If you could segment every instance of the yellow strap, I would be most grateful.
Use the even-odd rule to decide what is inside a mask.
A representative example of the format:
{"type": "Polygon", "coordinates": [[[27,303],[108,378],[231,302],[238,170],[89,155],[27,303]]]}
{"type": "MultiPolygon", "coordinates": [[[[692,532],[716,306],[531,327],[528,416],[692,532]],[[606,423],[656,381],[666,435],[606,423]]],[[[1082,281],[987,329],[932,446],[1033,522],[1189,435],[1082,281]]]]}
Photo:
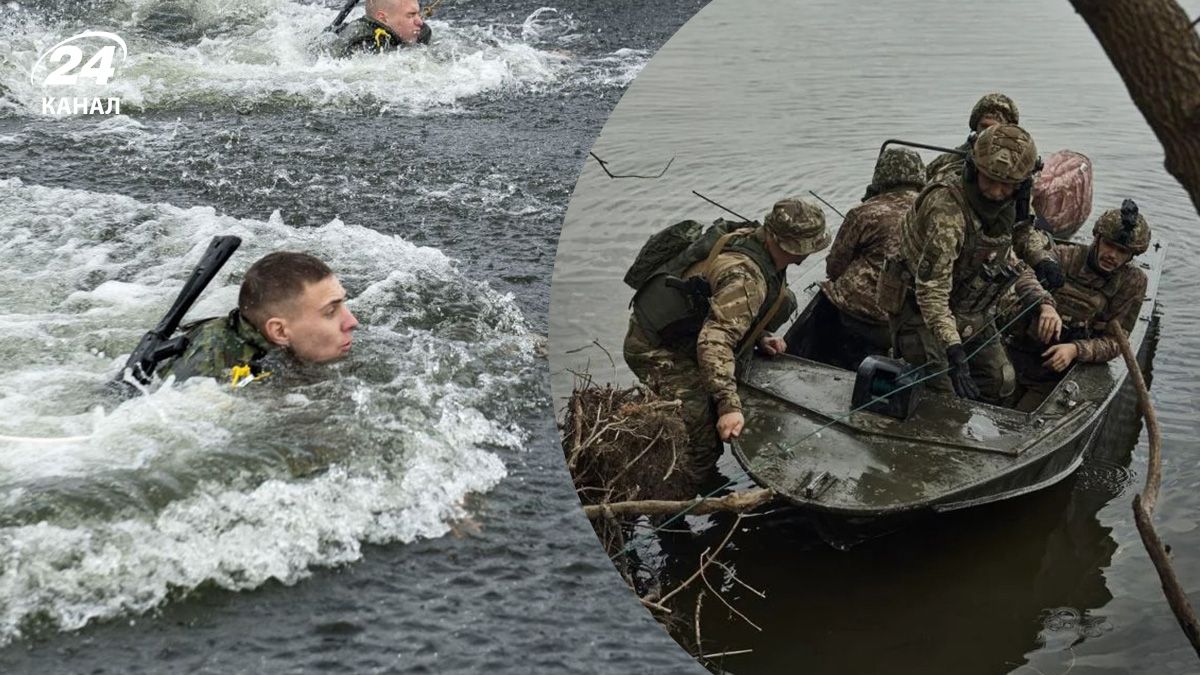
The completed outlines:
{"type": "Polygon", "coordinates": [[[386,30],[378,27],[374,29],[374,39],[377,49],[383,49],[384,45],[382,40],[390,40],[390,36],[386,30]]]}
{"type": "Polygon", "coordinates": [[[255,381],[260,381],[270,376],[272,372],[266,371],[260,372],[257,376],[252,373],[251,368],[247,363],[240,365],[236,365],[231,368],[231,388],[238,388],[243,387],[255,381]]]}

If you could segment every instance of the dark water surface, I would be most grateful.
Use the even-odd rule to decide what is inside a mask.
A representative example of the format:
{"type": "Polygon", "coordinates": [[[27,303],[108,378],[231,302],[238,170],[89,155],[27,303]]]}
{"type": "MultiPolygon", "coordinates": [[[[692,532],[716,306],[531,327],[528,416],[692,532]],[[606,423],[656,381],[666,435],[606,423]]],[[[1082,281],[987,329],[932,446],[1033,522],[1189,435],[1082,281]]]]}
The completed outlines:
{"type": "Polygon", "coordinates": [[[341,3],[100,0],[5,4],[0,12],[0,365],[8,376],[0,391],[0,436],[75,439],[56,442],[0,442],[0,645],[0,672],[680,672],[693,666],[626,593],[593,541],[563,469],[537,336],[546,332],[550,271],[565,202],[589,146],[612,107],[649,57],[703,2],[521,3],[447,1],[434,19],[432,48],[346,62],[317,57],[309,44],[341,3]],[[165,308],[208,238],[230,231],[246,241],[192,315],[218,314],[233,303],[241,273],[256,257],[276,248],[310,249],[330,262],[353,296],[351,308],[363,322],[350,360],[301,376],[292,386],[235,395],[209,381],[187,382],[123,403],[100,399],[95,391],[165,308]],[[130,59],[112,85],[126,115],[113,118],[45,118],[27,72],[41,50],[83,29],[113,30],[129,42],[130,59]]]}
{"type": "MultiPolygon", "coordinates": [[[[844,211],[860,199],[881,141],[893,137],[953,146],[965,139],[968,111],[982,93],[1001,90],[1014,98],[1043,155],[1065,147],[1089,154],[1096,169],[1094,216],[1133,196],[1169,251],[1159,297],[1162,319],[1152,392],[1165,436],[1164,484],[1155,519],[1186,590],[1200,593],[1200,538],[1196,530],[1200,453],[1196,359],[1200,357],[1199,248],[1194,235],[1197,216],[1180,187],[1162,168],[1163,152],[1091,33],[1066,2],[967,3],[929,0],[874,6],[826,1],[799,3],[718,0],[701,11],[648,65],[611,116],[594,148],[614,172],[653,174],[674,156],[669,172],[659,180],[609,180],[595,163],[586,165],[570,205],[555,267],[551,312],[551,380],[557,400],[570,391],[572,370],[588,367],[597,379],[630,382],[629,370],[587,345],[593,340],[619,355],[631,293],[619,280],[648,233],[680,219],[712,220],[725,214],[690,194],[695,189],[754,219],[781,197],[816,191],[844,211]]],[[[842,553],[824,545],[810,527],[781,518],[749,520],[726,552],[740,580],[767,593],[761,600],[724,576],[723,593],[761,632],[706,598],[702,615],[704,651],[754,650],[724,658],[724,668],[735,673],[1195,673],[1200,664],[1175,622],[1134,526],[1129,502],[1144,480],[1146,443],[1126,398],[1109,417],[1103,441],[1075,477],[1041,494],[936,520],[842,553]]],[[[724,534],[728,521],[692,523],[707,535],[658,561],[660,575],[677,578],[690,573],[700,552],[724,534]]],[[[731,477],[745,476],[728,455],[720,466],[731,477]]],[[[693,617],[680,616],[687,639],[693,634],[693,617]]],[[[1200,5],[1191,0],[1181,4],[1194,17],[1200,5]]]]}

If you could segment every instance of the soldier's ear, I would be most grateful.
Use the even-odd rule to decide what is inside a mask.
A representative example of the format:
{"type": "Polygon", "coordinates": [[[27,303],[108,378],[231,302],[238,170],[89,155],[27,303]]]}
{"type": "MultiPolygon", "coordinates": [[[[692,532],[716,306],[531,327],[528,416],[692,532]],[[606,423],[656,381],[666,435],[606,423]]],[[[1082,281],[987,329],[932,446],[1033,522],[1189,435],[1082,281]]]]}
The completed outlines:
{"type": "Polygon", "coordinates": [[[279,317],[271,317],[263,325],[262,332],[265,338],[273,344],[283,347],[289,346],[290,342],[290,332],[287,325],[286,320],[279,317]]]}

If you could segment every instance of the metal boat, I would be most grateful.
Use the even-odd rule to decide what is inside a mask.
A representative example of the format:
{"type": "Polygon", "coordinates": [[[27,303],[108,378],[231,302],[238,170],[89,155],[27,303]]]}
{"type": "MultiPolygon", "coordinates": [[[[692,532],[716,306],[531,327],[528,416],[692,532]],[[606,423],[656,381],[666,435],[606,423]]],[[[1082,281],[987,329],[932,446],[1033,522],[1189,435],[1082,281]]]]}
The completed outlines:
{"type": "MultiPolygon", "coordinates": [[[[745,430],[732,446],[734,455],[755,482],[774,489],[784,500],[826,516],[871,520],[894,515],[949,511],[1002,500],[1039,490],[1064,479],[1077,469],[1102,426],[1101,421],[1129,374],[1122,358],[1099,364],[1075,364],[1034,410],[1024,412],[927,390],[921,393],[913,415],[903,420],[867,411],[850,412],[856,372],[811,359],[785,354],[771,358],[756,356],[739,372],[739,390],[746,418],[745,430]]],[[[807,332],[838,330],[838,326],[818,325],[812,320],[820,291],[817,282],[824,278],[824,261],[810,259],[792,282],[801,311],[785,333],[791,352],[807,332]]],[[[1165,249],[1160,243],[1133,260],[1148,276],[1147,295],[1129,342],[1141,359],[1151,326],[1165,249]]]]}

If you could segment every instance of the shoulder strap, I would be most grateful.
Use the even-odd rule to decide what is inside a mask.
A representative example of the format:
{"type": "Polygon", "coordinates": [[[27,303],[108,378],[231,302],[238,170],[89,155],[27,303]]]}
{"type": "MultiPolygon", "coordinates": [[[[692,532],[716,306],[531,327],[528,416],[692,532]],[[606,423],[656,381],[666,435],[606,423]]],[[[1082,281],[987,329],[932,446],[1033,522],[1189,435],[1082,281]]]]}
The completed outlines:
{"type": "Polygon", "coordinates": [[[745,339],[744,343],[738,351],[736,357],[739,358],[752,349],[766,329],[783,304],[787,293],[786,287],[782,283],[773,303],[766,313],[752,329],[745,339]]]}
{"type": "Polygon", "coordinates": [[[726,233],[719,238],[710,251],[704,262],[704,270],[706,274],[711,268],[716,259],[724,249],[728,242],[735,236],[742,236],[753,232],[753,229],[743,228],[726,233]]]}

